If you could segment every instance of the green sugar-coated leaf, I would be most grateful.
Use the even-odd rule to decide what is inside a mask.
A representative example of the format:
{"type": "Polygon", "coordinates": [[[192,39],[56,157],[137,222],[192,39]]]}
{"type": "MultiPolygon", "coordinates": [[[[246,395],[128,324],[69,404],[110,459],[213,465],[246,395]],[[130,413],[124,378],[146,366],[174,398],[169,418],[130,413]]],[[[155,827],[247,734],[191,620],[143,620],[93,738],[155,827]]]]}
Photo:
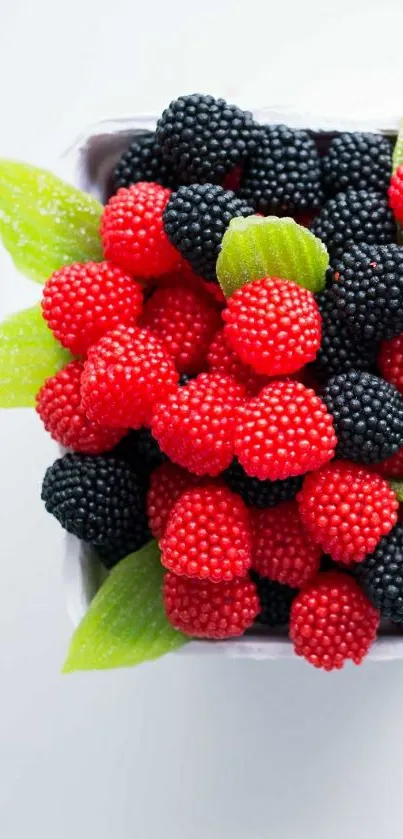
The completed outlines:
{"type": "Polygon", "coordinates": [[[389,482],[392,489],[395,491],[397,499],[399,502],[403,502],[403,481],[399,481],[391,480],[389,482]]]}
{"type": "Polygon", "coordinates": [[[162,585],[164,570],[160,562],[159,550],[156,542],[151,542],[138,552],[129,555],[114,567],[91,603],[85,616],[74,634],[63,670],[65,672],[133,666],[146,661],[155,659],[182,646],[190,640],[171,626],[166,617],[162,602],[162,585]]]}
{"type": "Polygon", "coordinates": [[[71,359],[71,355],[56,341],[42,317],[40,306],[36,306],[11,315],[0,324],[0,408],[31,407],[35,405],[35,395],[46,378],[54,374],[71,359]]]}
{"type": "Polygon", "coordinates": [[[307,229],[289,218],[251,216],[246,218],[233,218],[223,238],[222,247],[217,262],[217,276],[224,294],[228,297],[237,289],[249,282],[265,276],[276,276],[280,278],[292,280],[314,292],[322,290],[325,284],[325,276],[329,263],[329,257],[324,244],[307,229]]]}
{"type": "Polygon", "coordinates": [[[403,164],[403,118],[400,123],[399,128],[398,134],[396,142],[394,149],[392,161],[392,168],[393,172],[401,165],[403,164]]]}
{"type": "Polygon", "coordinates": [[[102,257],[99,229],[102,207],[99,202],[89,195],[68,184],[50,172],[26,164],[0,159],[0,238],[19,271],[35,281],[43,284],[53,271],[66,264],[78,261],[100,261],[102,257]]]}

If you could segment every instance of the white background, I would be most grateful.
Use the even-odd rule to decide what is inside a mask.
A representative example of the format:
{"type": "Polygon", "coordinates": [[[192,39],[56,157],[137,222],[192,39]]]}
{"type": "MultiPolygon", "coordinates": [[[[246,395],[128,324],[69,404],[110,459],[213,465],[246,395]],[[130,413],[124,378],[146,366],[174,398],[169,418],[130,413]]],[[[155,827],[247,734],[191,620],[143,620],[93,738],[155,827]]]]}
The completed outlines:
{"type": "MultiPolygon", "coordinates": [[[[403,663],[370,664],[328,676],[317,672],[300,662],[267,663],[173,657],[130,671],[66,677],[59,675],[70,633],[61,574],[62,540],[58,526],[41,510],[39,491],[42,474],[57,453],[30,411],[12,411],[1,415],[0,484],[0,839],[93,839],[325,839],[364,839],[401,834],[403,806],[403,663]]],[[[0,74],[1,106],[0,153],[50,166],[83,125],[98,119],[143,111],[156,112],[176,95],[197,90],[223,95],[244,105],[294,104],[300,109],[354,115],[403,114],[403,11],[401,2],[263,2],[151,0],[70,0],[62,5],[55,0],[0,0],[0,74]]],[[[14,276],[7,257],[0,254],[0,303],[2,314],[30,303],[39,295],[38,287],[14,276]]]]}

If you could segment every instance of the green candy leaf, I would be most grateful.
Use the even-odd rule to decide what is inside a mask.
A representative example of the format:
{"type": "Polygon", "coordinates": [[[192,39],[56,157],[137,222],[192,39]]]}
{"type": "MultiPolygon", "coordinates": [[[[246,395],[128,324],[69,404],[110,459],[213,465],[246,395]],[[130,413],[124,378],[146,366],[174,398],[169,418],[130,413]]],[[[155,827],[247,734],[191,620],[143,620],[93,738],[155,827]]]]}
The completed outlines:
{"type": "Polygon", "coordinates": [[[324,244],[307,229],[298,224],[291,218],[249,216],[245,218],[239,217],[232,219],[222,241],[222,246],[217,262],[217,276],[224,294],[228,297],[237,289],[249,282],[265,276],[272,276],[292,280],[314,292],[322,291],[325,284],[325,274],[329,264],[329,257],[324,244]]]}
{"type": "Polygon", "coordinates": [[[99,228],[102,206],[97,200],[60,179],[50,172],[26,164],[0,159],[0,238],[19,271],[35,281],[42,284],[57,269],[66,264],[78,261],[102,261],[102,251],[99,234],[99,228]]]}
{"type": "Polygon", "coordinates": [[[190,639],[173,628],[166,618],[162,601],[162,586],[164,571],[159,559],[160,555],[156,542],[151,542],[138,552],[131,554],[116,565],[95,596],[84,618],[74,634],[63,670],[66,673],[81,670],[104,669],[131,666],[157,658],[182,646],[190,639]]]}
{"type": "Polygon", "coordinates": [[[396,143],[394,149],[392,161],[392,171],[395,172],[398,167],[403,164],[403,118],[399,125],[399,129],[397,138],[396,143]]]}
{"type": "Polygon", "coordinates": [[[397,499],[399,502],[403,502],[403,481],[399,481],[391,480],[389,482],[392,489],[395,491],[397,499]]]}
{"type": "Polygon", "coordinates": [[[31,407],[35,406],[35,396],[45,379],[54,374],[71,359],[71,354],[59,344],[52,334],[42,316],[40,305],[30,308],[11,315],[0,324],[0,408],[31,407]]]}

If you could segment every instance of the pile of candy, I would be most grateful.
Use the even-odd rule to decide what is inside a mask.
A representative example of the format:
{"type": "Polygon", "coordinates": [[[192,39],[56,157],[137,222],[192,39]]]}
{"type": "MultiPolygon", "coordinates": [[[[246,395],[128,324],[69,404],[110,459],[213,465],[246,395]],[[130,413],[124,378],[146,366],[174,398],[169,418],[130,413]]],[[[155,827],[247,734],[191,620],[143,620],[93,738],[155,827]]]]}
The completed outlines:
{"type": "Polygon", "coordinates": [[[44,286],[42,313],[54,336],[74,358],[44,383],[37,396],[37,411],[47,431],[68,451],[47,470],[42,489],[43,502],[64,528],[92,546],[107,569],[154,538],[158,541],[165,570],[162,600],[171,625],[192,637],[221,639],[238,636],[257,623],[261,629],[288,625],[295,652],[323,669],[341,668],[348,658],[359,665],[376,637],[381,617],[403,624],[403,531],[396,492],[389,480],[403,476],[403,251],[397,243],[397,221],[403,223],[403,167],[392,176],[392,142],[381,134],[337,134],[322,157],[309,133],[284,126],[258,125],[250,114],[210,96],[181,96],[163,112],[155,131],[133,142],[117,163],[114,174],[115,191],[104,208],[100,232],[104,261],[70,264],[55,271],[44,286]]]}

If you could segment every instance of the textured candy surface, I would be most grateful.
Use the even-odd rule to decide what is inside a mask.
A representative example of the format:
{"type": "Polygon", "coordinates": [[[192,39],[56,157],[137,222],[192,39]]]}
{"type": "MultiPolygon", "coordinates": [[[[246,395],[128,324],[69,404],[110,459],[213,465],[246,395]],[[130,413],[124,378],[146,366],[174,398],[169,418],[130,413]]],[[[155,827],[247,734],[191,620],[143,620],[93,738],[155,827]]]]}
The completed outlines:
{"type": "Polygon", "coordinates": [[[303,657],[317,668],[322,668],[326,670],[341,669],[347,660],[351,660],[357,665],[361,663],[376,637],[379,624],[379,613],[370,602],[353,579],[345,574],[331,571],[318,574],[295,598],[291,606],[290,635],[296,654],[303,657]]]}
{"type": "Polygon", "coordinates": [[[252,399],[238,410],[238,419],[235,431],[235,454],[248,475],[264,480],[268,479],[273,480],[289,478],[318,468],[333,457],[337,440],[334,429],[332,419],[323,402],[314,392],[298,382],[286,380],[272,382],[263,389],[258,396],[252,399]]]}
{"type": "Polygon", "coordinates": [[[248,578],[217,584],[204,580],[191,579],[168,572],[164,577],[163,593],[164,605],[168,619],[176,629],[189,635],[200,638],[223,639],[241,635],[252,625],[260,610],[260,605],[255,584],[248,578]]]}
{"type": "Polygon", "coordinates": [[[172,461],[197,474],[216,476],[230,465],[234,454],[234,437],[236,418],[236,409],[244,398],[245,389],[230,376],[218,373],[201,373],[198,377],[178,389],[165,400],[160,399],[154,409],[152,421],[152,432],[162,449],[172,461]]]}
{"type": "Polygon", "coordinates": [[[141,325],[150,329],[161,341],[167,350],[174,359],[176,367],[180,373],[199,373],[205,364],[207,352],[214,336],[220,325],[220,317],[213,305],[209,303],[204,294],[199,294],[191,289],[179,287],[173,287],[156,290],[146,303],[141,321],[141,325]]]}
{"type": "Polygon", "coordinates": [[[239,356],[244,363],[249,365],[259,373],[272,376],[292,373],[314,360],[319,349],[321,340],[321,316],[316,302],[312,293],[293,282],[272,277],[266,277],[247,284],[236,291],[229,299],[222,315],[225,322],[224,332],[229,345],[239,356]]]}
{"type": "Polygon", "coordinates": [[[252,520],[253,528],[253,539],[252,568],[262,576],[294,588],[300,588],[311,578],[316,574],[319,569],[322,550],[312,539],[305,529],[300,519],[297,502],[293,500],[284,502],[273,508],[254,511],[252,520]]]}
{"type": "Polygon", "coordinates": [[[397,520],[398,503],[394,492],[384,478],[355,463],[347,461],[338,461],[324,466],[320,470],[306,476],[303,486],[297,498],[303,523],[314,539],[334,560],[347,563],[352,562],[361,562],[366,555],[374,551],[381,538],[391,531],[397,520]]]}
{"type": "Polygon", "coordinates": [[[171,192],[157,184],[141,182],[126,189],[122,188],[110,199],[103,212],[101,223],[101,237],[105,258],[115,263],[125,271],[137,277],[147,278],[171,271],[177,265],[179,255],[168,240],[163,227],[162,216],[171,192]]]}
{"type": "Polygon", "coordinates": [[[80,383],[84,364],[80,361],[72,361],[55,375],[47,379],[38,393],[36,409],[46,429],[57,442],[66,448],[79,452],[89,454],[96,454],[111,450],[126,433],[126,429],[112,428],[106,428],[89,420],[82,406],[80,383]]]}
{"type": "Polygon", "coordinates": [[[178,375],[172,358],[167,352],[159,340],[146,329],[120,327],[106,335],[90,349],[84,367],[81,383],[83,406],[89,418],[102,425],[113,427],[139,428],[150,423],[153,406],[156,402],[175,390],[178,380],[178,375]]]}
{"type": "Polygon", "coordinates": [[[252,545],[251,525],[248,511],[242,500],[222,484],[207,484],[203,486],[191,488],[184,492],[175,503],[170,513],[160,545],[162,551],[161,562],[168,569],[176,574],[201,579],[207,579],[214,583],[227,582],[246,575],[251,565],[252,545]]]}
{"type": "Polygon", "coordinates": [[[75,355],[85,354],[90,346],[96,342],[107,332],[119,326],[134,326],[142,310],[143,292],[141,285],[115,266],[107,262],[96,263],[90,262],[84,264],[76,263],[61,268],[50,277],[45,286],[42,299],[42,311],[45,319],[56,338],[75,355]]]}

